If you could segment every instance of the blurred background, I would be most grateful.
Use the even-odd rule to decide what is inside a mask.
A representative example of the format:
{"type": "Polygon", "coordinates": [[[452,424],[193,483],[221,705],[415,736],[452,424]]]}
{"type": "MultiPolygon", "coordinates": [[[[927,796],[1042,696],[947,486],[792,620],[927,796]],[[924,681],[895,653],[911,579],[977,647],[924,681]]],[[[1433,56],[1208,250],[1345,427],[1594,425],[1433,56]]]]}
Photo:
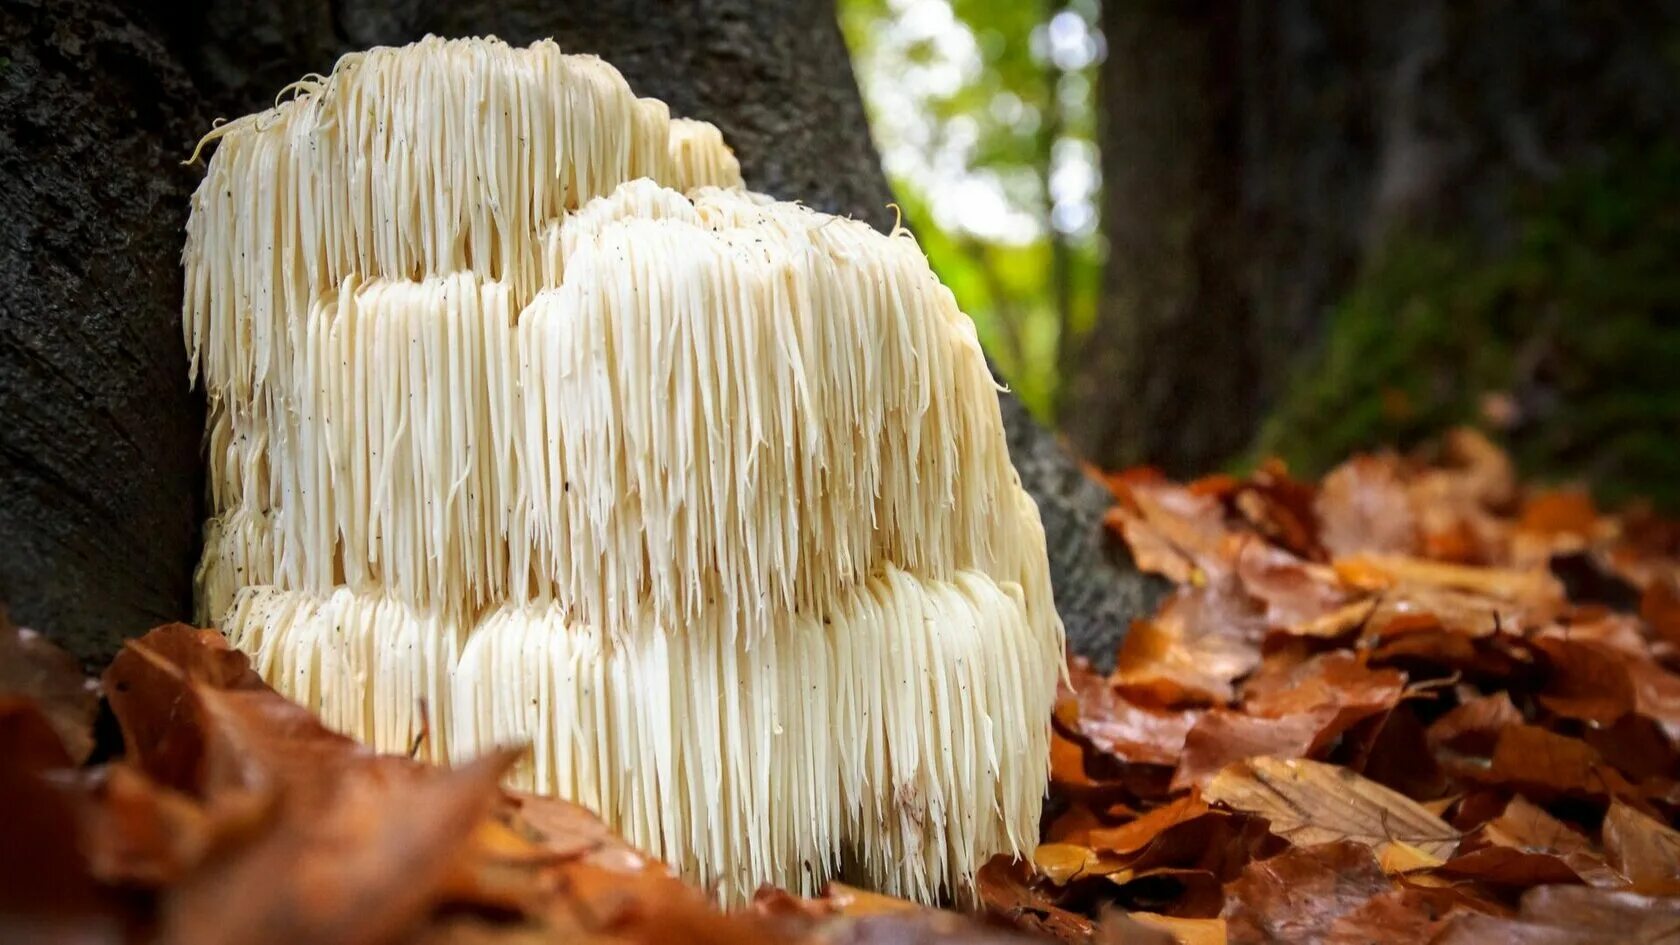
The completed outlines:
{"type": "Polygon", "coordinates": [[[1582,480],[1610,503],[1644,495],[1673,510],[1680,499],[1680,3],[1577,0],[1346,3],[1315,0],[839,0],[838,11],[884,166],[909,225],[979,331],[995,366],[1038,418],[1061,431],[1088,460],[1109,467],[1147,461],[1180,475],[1241,466],[1272,454],[1311,474],[1358,448],[1407,445],[1458,422],[1476,423],[1509,447],[1529,476],[1582,480]]]}

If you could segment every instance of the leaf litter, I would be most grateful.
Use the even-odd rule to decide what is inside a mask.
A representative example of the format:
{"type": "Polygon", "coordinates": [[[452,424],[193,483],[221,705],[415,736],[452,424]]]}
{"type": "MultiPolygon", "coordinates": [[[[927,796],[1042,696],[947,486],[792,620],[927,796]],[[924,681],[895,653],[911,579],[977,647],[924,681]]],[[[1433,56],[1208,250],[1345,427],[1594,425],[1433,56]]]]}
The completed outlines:
{"type": "Polygon", "coordinates": [[[173,624],[130,643],[96,683],[38,635],[0,623],[0,849],[30,853],[0,858],[0,937],[7,941],[496,943],[583,942],[943,942],[1282,943],[1645,942],[1680,941],[1680,527],[1641,508],[1607,514],[1579,490],[1525,488],[1500,450],[1475,433],[1457,430],[1423,453],[1358,455],[1315,483],[1269,461],[1248,477],[1213,476],[1181,485],[1148,468],[1103,475],[1116,500],[1106,522],[1140,566],[1179,585],[1155,614],[1135,622],[1108,676],[1073,658],[1053,720],[1050,791],[1038,850],[1020,861],[999,856],[980,870],[978,908],[965,916],[833,883],[816,899],[764,888],[750,908],[729,912],[611,833],[590,811],[564,801],[518,794],[497,786],[515,750],[452,769],[369,752],[271,691],[216,633],[173,624]],[[113,724],[94,728],[101,695],[113,724]]]}

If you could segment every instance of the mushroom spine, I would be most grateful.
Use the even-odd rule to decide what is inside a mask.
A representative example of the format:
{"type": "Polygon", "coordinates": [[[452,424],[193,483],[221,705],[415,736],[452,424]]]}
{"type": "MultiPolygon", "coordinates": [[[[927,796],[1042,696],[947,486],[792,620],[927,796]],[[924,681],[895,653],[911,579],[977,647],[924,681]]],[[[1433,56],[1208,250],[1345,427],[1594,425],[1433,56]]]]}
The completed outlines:
{"type": "Polygon", "coordinates": [[[987,856],[1032,848],[1046,775],[1048,719],[1063,652],[1038,514],[1009,461],[994,386],[972,328],[911,238],[748,192],[718,130],[635,96],[611,66],[553,45],[434,39],[350,55],[269,111],[221,126],[188,226],[183,326],[195,376],[207,391],[211,517],[195,589],[200,620],[221,627],[275,686],[378,749],[405,752],[424,730],[430,757],[456,761],[509,741],[533,745],[514,782],[588,803],[631,840],[737,901],[765,882],[809,892],[842,871],[919,900],[966,893],[987,856]]]}

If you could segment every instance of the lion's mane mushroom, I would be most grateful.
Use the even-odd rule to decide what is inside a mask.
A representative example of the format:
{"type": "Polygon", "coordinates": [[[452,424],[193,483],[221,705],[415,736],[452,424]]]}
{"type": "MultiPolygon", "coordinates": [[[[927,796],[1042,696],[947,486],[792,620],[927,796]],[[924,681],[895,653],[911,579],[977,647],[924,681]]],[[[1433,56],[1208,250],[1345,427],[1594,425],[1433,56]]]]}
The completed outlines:
{"type": "Polygon", "coordinates": [[[349,56],[273,109],[223,126],[188,225],[184,325],[193,365],[209,396],[210,519],[197,584],[201,617],[222,627],[276,687],[318,710],[329,723],[383,750],[410,750],[453,761],[510,741],[534,746],[515,782],[589,803],[628,838],[737,900],[767,881],[807,892],[842,871],[921,900],[967,891],[984,858],[1033,845],[1046,771],[1048,717],[1063,651],[1038,515],[1009,462],[994,387],[972,329],[911,238],[747,192],[717,130],[634,95],[611,66],[555,47],[434,39],[349,56]]]}

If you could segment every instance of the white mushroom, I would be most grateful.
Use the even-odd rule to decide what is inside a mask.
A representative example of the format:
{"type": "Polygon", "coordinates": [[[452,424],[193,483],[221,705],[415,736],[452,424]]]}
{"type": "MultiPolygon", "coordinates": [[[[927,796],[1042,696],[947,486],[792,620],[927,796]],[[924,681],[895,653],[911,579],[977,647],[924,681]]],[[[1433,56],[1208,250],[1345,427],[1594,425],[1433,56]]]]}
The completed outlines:
{"type": "Polygon", "coordinates": [[[533,745],[516,783],[590,804],[628,838],[738,902],[765,881],[808,892],[841,872],[920,900],[967,892],[986,857],[1031,849],[1046,777],[1047,722],[1063,651],[1037,512],[1009,462],[994,387],[972,329],[911,238],[746,192],[718,132],[635,96],[610,66],[554,47],[434,39],[350,56],[273,110],[226,125],[193,205],[186,255],[186,338],[209,397],[210,519],[197,602],[278,689],[317,709],[329,724],[384,749],[458,760],[509,741],[533,745]]]}

